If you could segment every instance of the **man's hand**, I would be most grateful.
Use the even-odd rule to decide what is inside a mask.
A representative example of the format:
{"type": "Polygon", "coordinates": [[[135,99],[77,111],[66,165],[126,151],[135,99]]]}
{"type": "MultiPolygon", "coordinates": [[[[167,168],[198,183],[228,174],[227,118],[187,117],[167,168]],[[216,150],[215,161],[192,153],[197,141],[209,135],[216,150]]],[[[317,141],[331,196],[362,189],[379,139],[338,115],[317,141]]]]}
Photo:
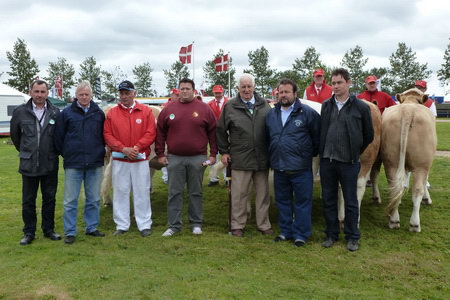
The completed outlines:
{"type": "Polygon", "coordinates": [[[122,151],[122,153],[128,157],[128,158],[132,160],[136,159],[137,156],[139,152],[133,147],[124,147],[122,151]]]}
{"type": "Polygon", "coordinates": [[[167,157],[163,156],[158,158],[158,162],[163,165],[167,166],[169,163],[167,159],[167,157]]]}
{"type": "Polygon", "coordinates": [[[223,164],[224,164],[224,165],[226,168],[231,161],[231,158],[229,154],[223,154],[221,159],[223,164]]]}

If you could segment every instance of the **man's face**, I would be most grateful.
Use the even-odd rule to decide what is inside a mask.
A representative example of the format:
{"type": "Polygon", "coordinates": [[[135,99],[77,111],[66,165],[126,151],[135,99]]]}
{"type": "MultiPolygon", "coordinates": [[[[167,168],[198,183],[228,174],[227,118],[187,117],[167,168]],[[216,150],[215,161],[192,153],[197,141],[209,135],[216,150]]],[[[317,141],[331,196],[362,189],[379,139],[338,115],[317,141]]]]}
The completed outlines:
{"type": "Polygon", "coordinates": [[[194,97],[194,90],[191,84],[191,83],[186,82],[180,84],[180,101],[183,102],[189,102],[193,101],[194,97]]]}
{"type": "Polygon", "coordinates": [[[367,83],[366,82],[366,87],[368,91],[373,92],[377,90],[377,85],[375,81],[367,83]]]}
{"type": "Polygon", "coordinates": [[[320,85],[321,87],[324,81],[324,77],[321,75],[317,75],[313,77],[313,78],[315,85],[320,87],[320,85]]]}
{"type": "Polygon", "coordinates": [[[45,84],[37,84],[35,83],[32,88],[30,92],[30,96],[31,96],[33,100],[32,100],[35,105],[41,107],[45,105],[45,102],[48,96],[49,92],[45,84]]]}
{"type": "Polygon", "coordinates": [[[255,88],[252,84],[251,80],[248,78],[242,78],[244,79],[240,80],[238,89],[240,96],[243,100],[248,101],[252,99],[254,90],[255,88]]]}
{"type": "Polygon", "coordinates": [[[331,83],[333,88],[334,94],[338,97],[340,97],[348,95],[350,86],[351,84],[351,80],[347,81],[341,76],[343,75],[338,75],[336,76],[332,76],[331,83]]]}
{"type": "Polygon", "coordinates": [[[294,102],[298,94],[293,92],[293,86],[289,84],[285,84],[287,85],[280,85],[278,88],[278,101],[281,105],[282,106],[287,107],[291,106],[294,102]]]}
{"type": "Polygon", "coordinates": [[[416,88],[423,92],[424,93],[425,93],[427,89],[420,86],[416,86],[416,88]]]}
{"type": "Polygon", "coordinates": [[[216,100],[221,100],[223,97],[223,92],[215,92],[214,95],[216,100]]]}
{"type": "Polygon", "coordinates": [[[76,91],[76,97],[80,105],[85,107],[88,106],[92,98],[92,94],[90,90],[87,88],[82,88],[76,91]]]}
{"type": "Polygon", "coordinates": [[[120,90],[119,93],[120,103],[127,107],[131,107],[133,105],[135,96],[136,96],[136,91],[134,90],[131,91],[127,90],[120,90]]]}

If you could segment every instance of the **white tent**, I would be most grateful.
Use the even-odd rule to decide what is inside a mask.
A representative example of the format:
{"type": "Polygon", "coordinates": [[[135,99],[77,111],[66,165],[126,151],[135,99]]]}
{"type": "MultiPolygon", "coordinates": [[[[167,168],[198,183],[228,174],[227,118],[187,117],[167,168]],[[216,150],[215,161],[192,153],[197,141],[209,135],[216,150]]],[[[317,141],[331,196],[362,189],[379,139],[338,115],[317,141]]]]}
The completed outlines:
{"type": "Polygon", "coordinates": [[[12,115],[13,110],[18,106],[24,103],[30,99],[30,96],[19,91],[0,82],[0,135],[9,135],[10,120],[12,115]]]}

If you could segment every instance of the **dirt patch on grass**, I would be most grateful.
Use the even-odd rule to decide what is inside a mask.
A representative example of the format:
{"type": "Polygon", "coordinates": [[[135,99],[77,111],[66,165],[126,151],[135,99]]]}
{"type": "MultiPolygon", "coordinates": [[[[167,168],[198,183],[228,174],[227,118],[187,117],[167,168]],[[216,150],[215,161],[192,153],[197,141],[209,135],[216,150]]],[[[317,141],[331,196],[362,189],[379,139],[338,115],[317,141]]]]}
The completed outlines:
{"type": "Polygon", "coordinates": [[[446,157],[450,157],[450,151],[436,151],[436,152],[435,156],[446,157]]]}
{"type": "Polygon", "coordinates": [[[30,293],[26,295],[22,295],[16,298],[17,299],[44,299],[65,300],[72,300],[73,298],[65,291],[58,287],[50,285],[45,285],[37,289],[34,293],[30,293]]]}

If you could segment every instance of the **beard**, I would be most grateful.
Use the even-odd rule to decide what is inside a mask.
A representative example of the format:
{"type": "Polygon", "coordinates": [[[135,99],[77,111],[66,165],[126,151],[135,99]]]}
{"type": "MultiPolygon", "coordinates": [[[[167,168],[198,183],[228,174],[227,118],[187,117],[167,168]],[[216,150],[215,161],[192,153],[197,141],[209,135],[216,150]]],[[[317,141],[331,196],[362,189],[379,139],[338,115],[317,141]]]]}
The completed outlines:
{"type": "Polygon", "coordinates": [[[294,99],[292,102],[288,99],[287,98],[283,98],[279,100],[280,105],[284,107],[288,107],[292,105],[294,103],[294,99]]]}

